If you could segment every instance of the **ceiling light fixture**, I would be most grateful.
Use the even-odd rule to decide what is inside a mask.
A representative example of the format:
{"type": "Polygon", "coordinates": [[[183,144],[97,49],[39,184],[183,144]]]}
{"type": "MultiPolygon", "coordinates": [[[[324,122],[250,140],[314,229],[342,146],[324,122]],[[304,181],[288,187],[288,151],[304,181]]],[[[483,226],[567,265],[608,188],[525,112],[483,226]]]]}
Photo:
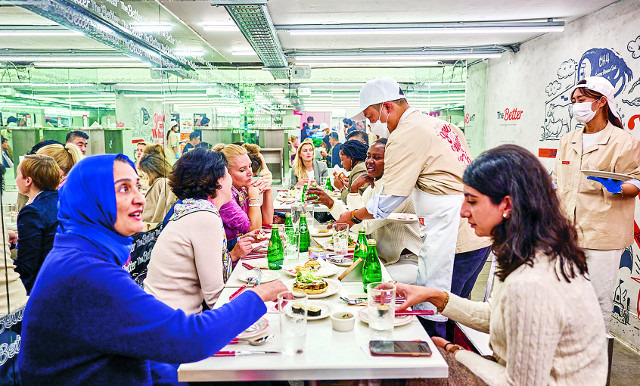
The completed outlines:
{"type": "Polygon", "coordinates": [[[146,68],[151,67],[151,63],[137,62],[94,62],[90,63],[72,62],[34,62],[34,67],[45,68],[97,68],[95,69],[104,68],[146,68]]]}
{"type": "Polygon", "coordinates": [[[338,35],[342,36],[347,35],[412,35],[435,34],[491,34],[514,33],[537,33],[560,32],[564,32],[564,27],[516,27],[464,28],[449,27],[441,28],[422,28],[368,29],[322,29],[292,30],[288,31],[291,36],[325,36],[338,35]]]}
{"type": "Polygon", "coordinates": [[[176,50],[175,49],[174,54],[178,56],[189,57],[197,57],[202,56],[206,53],[202,50],[190,50],[186,49],[188,50],[176,50]]]}
{"type": "Polygon", "coordinates": [[[201,25],[205,31],[216,32],[238,32],[240,31],[237,25],[233,24],[234,25],[221,25],[205,24],[201,24],[201,25]]]}
{"type": "Polygon", "coordinates": [[[436,67],[443,66],[440,62],[434,61],[382,61],[378,62],[305,62],[305,64],[314,67],[436,67]]]}
{"type": "Polygon", "coordinates": [[[276,26],[279,31],[287,31],[290,35],[307,36],[314,35],[318,36],[335,35],[381,35],[440,34],[490,34],[513,33],[535,33],[564,32],[565,22],[549,20],[542,21],[536,20],[501,21],[497,22],[491,21],[469,22],[419,23],[396,23],[376,24],[368,23],[328,24],[284,25],[276,26]]]}
{"type": "Polygon", "coordinates": [[[256,55],[255,51],[251,49],[246,49],[248,50],[232,50],[231,53],[232,56],[252,56],[256,55]]]}
{"type": "Polygon", "coordinates": [[[174,25],[170,24],[136,24],[132,26],[136,30],[142,32],[151,33],[155,33],[168,32],[172,30],[174,25]]]}
{"type": "Polygon", "coordinates": [[[435,61],[442,60],[475,59],[490,58],[501,58],[501,53],[461,53],[448,52],[440,54],[438,53],[433,53],[398,55],[390,55],[383,53],[376,55],[369,54],[367,55],[341,55],[295,56],[295,62],[299,64],[310,64],[307,62],[317,62],[356,61],[360,62],[365,61],[383,61],[388,62],[390,61],[429,60],[435,61]]]}
{"type": "Polygon", "coordinates": [[[79,32],[70,30],[2,30],[0,32],[0,36],[5,37],[18,37],[41,36],[48,36],[46,37],[55,36],[83,36],[83,34],[79,32]]]}

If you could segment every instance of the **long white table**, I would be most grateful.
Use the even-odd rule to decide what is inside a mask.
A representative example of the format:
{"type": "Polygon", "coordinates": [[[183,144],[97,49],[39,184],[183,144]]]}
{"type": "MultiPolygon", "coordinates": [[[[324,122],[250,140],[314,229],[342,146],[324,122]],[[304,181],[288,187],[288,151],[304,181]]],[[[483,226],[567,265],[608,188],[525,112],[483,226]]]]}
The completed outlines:
{"type": "MultiPolygon", "coordinates": [[[[178,379],[182,382],[217,381],[315,380],[430,378],[445,378],[449,375],[447,365],[416,317],[410,323],[394,328],[392,339],[397,340],[425,340],[431,345],[432,357],[413,358],[407,357],[372,357],[367,350],[370,337],[368,326],[364,322],[357,320],[354,330],[349,332],[337,332],[332,329],[330,318],[308,322],[307,329],[306,346],[303,353],[293,356],[278,354],[255,355],[239,357],[211,357],[195,363],[182,364],[178,370],[178,379]]],[[[244,344],[228,345],[222,350],[261,350],[280,351],[279,328],[279,317],[276,311],[264,315],[270,324],[266,333],[276,336],[262,346],[255,347],[244,344]]],[[[360,294],[364,294],[361,282],[345,282],[338,293],[323,299],[312,299],[327,302],[334,311],[348,310],[357,313],[361,307],[347,305],[338,297],[360,294]]],[[[229,279],[229,286],[223,290],[217,303],[216,308],[227,302],[230,295],[237,290],[229,279]]],[[[245,269],[239,265],[235,270],[245,269]]]]}

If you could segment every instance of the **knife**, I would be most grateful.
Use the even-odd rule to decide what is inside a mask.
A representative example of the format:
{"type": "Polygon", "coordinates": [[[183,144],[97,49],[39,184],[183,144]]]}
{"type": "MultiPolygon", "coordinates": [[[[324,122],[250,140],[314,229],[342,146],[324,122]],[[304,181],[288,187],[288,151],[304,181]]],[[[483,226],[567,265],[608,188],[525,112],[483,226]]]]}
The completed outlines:
{"type": "Polygon", "coordinates": [[[435,311],[431,310],[415,310],[411,311],[396,311],[395,314],[396,316],[415,315],[433,315],[435,311]]]}
{"type": "Polygon", "coordinates": [[[244,356],[256,354],[278,354],[281,352],[277,351],[219,351],[219,352],[211,356],[216,357],[229,357],[244,356]]]}

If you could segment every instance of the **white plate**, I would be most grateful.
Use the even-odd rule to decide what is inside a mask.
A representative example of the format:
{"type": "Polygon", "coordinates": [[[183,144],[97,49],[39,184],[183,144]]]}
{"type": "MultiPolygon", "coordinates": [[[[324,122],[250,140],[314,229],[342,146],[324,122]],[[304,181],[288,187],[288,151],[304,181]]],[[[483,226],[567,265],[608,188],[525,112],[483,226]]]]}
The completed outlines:
{"type": "MultiPolygon", "coordinates": [[[[394,326],[401,326],[407,324],[412,320],[414,316],[412,315],[404,315],[402,316],[396,316],[394,319],[394,326]]],[[[364,307],[359,311],[358,316],[361,321],[368,324],[369,320],[368,315],[368,307],[364,307]]]]}
{"type": "MultiPolygon", "coordinates": [[[[314,299],[325,298],[335,294],[340,291],[341,287],[341,283],[339,281],[332,279],[324,279],[327,281],[328,285],[327,291],[323,293],[319,294],[308,294],[308,299],[314,299]]],[[[293,291],[293,285],[296,279],[286,281],[284,284],[293,291]]],[[[294,292],[299,292],[298,290],[294,292]]]]}
{"type": "Polygon", "coordinates": [[[319,301],[309,301],[307,306],[314,306],[320,309],[322,313],[318,316],[307,316],[307,320],[318,320],[323,319],[327,317],[331,314],[332,310],[332,307],[327,302],[319,301]]]}
{"type": "Polygon", "coordinates": [[[244,339],[254,337],[259,335],[268,329],[269,325],[268,320],[262,316],[258,321],[237,336],[238,339],[244,339]]]}
{"type": "MultiPolygon", "coordinates": [[[[329,263],[321,262],[321,268],[313,274],[316,276],[325,278],[334,275],[338,273],[339,269],[336,265],[329,263]]],[[[284,266],[282,267],[284,272],[292,276],[296,276],[297,274],[295,267],[304,265],[304,262],[299,264],[295,264],[284,266]]]]}
{"type": "Polygon", "coordinates": [[[419,217],[415,214],[403,213],[392,213],[386,218],[389,220],[405,223],[410,223],[417,222],[419,217]]]}
{"type": "MultiPolygon", "coordinates": [[[[261,270],[262,274],[260,281],[260,283],[266,283],[275,280],[279,278],[279,274],[274,271],[266,270],[261,270]]],[[[253,270],[246,270],[246,268],[243,272],[239,273],[237,279],[243,282],[247,282],[248,277],[256,276],[253,270]]]]}
{"type": "Polygon", "coordinates": [[[326,227],[322,227],[324,228],[310,228],[310,236],[317,237],[327,237],[332,236],[334,232],[333,229],[326,229],[326,227]],[[325,232],[320,232],[320,230],[322,230],[325,232]]]}
{"type": "Polygon", "coordinates": [[[627,181],[632,179],[632,177],[628,175],[619,173],[610,172],[595,170],[581,170],[582,173],[589,177],[609,178],[614,180],[627,181]]]}

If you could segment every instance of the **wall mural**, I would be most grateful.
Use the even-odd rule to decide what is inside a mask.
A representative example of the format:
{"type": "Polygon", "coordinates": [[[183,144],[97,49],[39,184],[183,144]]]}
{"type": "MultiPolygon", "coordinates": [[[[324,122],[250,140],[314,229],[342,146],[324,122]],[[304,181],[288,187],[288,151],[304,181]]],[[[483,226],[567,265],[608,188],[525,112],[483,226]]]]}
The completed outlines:
{"type": "MultiPolygon", "coordinates": [[[[609,80],[615,88],[616,105],[624,127],[640,138],[640,110],[640,40],[640,36],[633,36],[622,49],[610,48],[592,48],[585,51],[580,58],[568,58],[559,65],[555,79],[550,80],[544,90],[547,97],[545,101],[545,120],[541,127],[539,156],[554,158],[558,140],[567,133],[577,128],[578,122],[574,120],[570,97],[571,91],[579,79],[590,76],[602,76],[609,80]]],[[[616,287],[614,293],[614,307],[612,317],[611,332],[619,336],[636,348],[640,348],[640,226],[640,208],[637,209],[635,222],[634,243],[622,252],[616,287]]]]}

